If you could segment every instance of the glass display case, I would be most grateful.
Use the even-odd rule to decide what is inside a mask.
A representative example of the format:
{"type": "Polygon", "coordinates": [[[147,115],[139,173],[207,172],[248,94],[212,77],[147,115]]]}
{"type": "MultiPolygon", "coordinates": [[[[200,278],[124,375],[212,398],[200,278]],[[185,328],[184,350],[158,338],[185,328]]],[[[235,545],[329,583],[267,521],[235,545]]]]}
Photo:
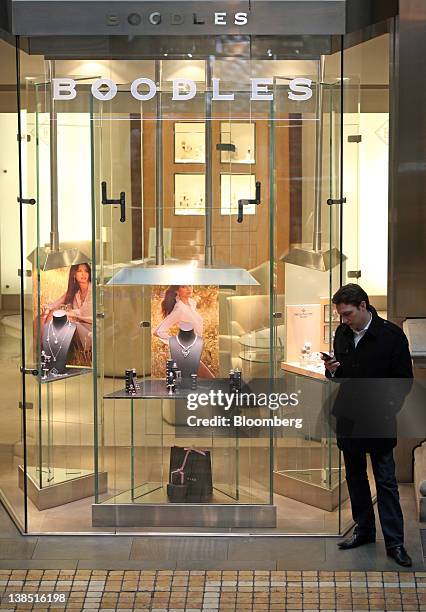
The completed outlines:
{"type": "MultiPolygon", "coordinates": [[[[37,194],[35,226],[43,233],[50,219],[51,232],[28,251],[34,264],[32,349],[39,374],[33,389],[41,410],[34,422],[37,440],[26,474],[36,474],[39,489],[62,486],[66,502],[65,484],[72,481],[74,496],[86,496],[88,477],[95,483],[93,527],[277,527],[277,495],[333,511],[335,506],[313,501],[309,486],[335,489],[340,483],[332,437],[315,438],[310,431],[292,432],[255,427],[188,426],[188,396],[229,389],[230,371],[241,376],[244,385],[287,377],[286,385],[309,397],[310,391],[291,369],[297,362],[305,377],[318,367],[318,351],[331,342],[329,306],[333,286],[337,284],[341,257],[336,245],[338,220],[327,200],[339,198],[339,80],[334,73],[328,84],[323,73],[318,86],[313,75],[308,102],[289,101],[289,80],[273,76],[273,100],[253,101],[250,84],[235,87],[236,102],[211,100],[209,78],[221,76],[222,61],[197,63],[198,94],[184,104],[172,99],[169,80],[184,63],[186,74],[191,74],[191,62],[155,60],[147,71],[161,77],[156,98],[140,103],[123,82],[113,100],[96,99],[85,84],[80,86],[77,109],[73,100],[54,100],[51,80],[41,78],[28,84],[28,95],[33,98],[35,128],[40,134],[35,151],[37,194]],[[80,193],[92,210],[74,244],[63,239],[70,212],[63,161],[83,166],[85,155],[90,162],[92,191],[80,193]],[[292,138],[294,112],[302,135],[305,185],[300,213],[300,243],[289,240],[295,213],[290,195],[289,158],[281,154],[292,138]],[[61,420],[60,411],[76,411],[76,396],[88,407],[90,380],[93,385],[95,440],[94,465],[83,460],[82,428],[61,420]],[[179,480],[188,461],[194,464],[193,478],[202,480],[204,488],[183,494],[179,480]],[[169,359],[176,362],[183,381],[174,388],[167,379],[169,359]],[[303,257],[316,256],[314,269],[303,266],[303,257]],[[307,241],[310,232],[321,239],[316,248],[307,241]],[[170,239],[169,256],[165,257],[165,228],[170,239]],[[298,496],[290,484],[309,491],[298,496]],[[206,505],[206,513],[199,513],[199,503],[206,505]],[[92,240],[83,245],[85,231],[92,240]],[[200,80],[200,66],[204,71],[204,84],[200,80]]],[[[319,400],[303,403],[308,424],[311,413],[323,404],[319,400]]],[[[258,60],[249,75],[267,73],[268,62],[258,60]]],[[[195,412],[206,419],[219,416],[210,405],[195,412]]],[[[72,76],[72,62],[62,61],[61,72],[72,76]]],[[[227,71],[227,86],[233,88],[235,75],[227,71]]],[[[50,60],[50,76],[58,67],[50,60]]],[[[137,77],[137,66],[126,80],[137,77]]],[[[317,71],[325,70],[323,59],[317,71]]]]}
{"type": "MultiPolygon", "coordinates": [[[[341,233],[343,197],[342,103],[346,89],[350,89],[351,125],[356,125],[357,83],[341,74],[341,40],[326,36],[314,37],[306,53],[298,38],[280,55],[279,36],[257,41],[257,46],[230,36],[213,54],[202,38],[196,55],[181,55],[163,39],[136,57],[111,48],[95,61],[83,39],[76,59],[54,45],[48,56],[38,55],[30,66],[22,61],[20,126],[23,175],[22,202],[23,286],[26,388],[25,432],[20,444],[26,452],[12,468],[30,499],[29,530],[44,530],[45,509],[56,509],[57,523],[75,531],[135,529],[246,529],[305,534],[308,515],[311,533],[337,534],[348,524],[344,475],[328,417],[331,393],[318,352],[330,349],[339,320],[330,299],[346,276],[346,255],[341,233]],[[267,383],[269,393],[281,390],[298,397],[298,406],[282,406],[274,414],[285,420],[303,419],[301,427],[248,424],[227,426],[215,418],[227,413],[198,402],[204,394],[233,391],[239,379],[245,392],[267,383]],[[71,515],[70,501],[82,504],[81,518],[71,515]],[[75,97],[58,88],[61,79],[75,88],[75,97]],[[147,89],[149,80],[155,85],[155,96],[147,89]],[[195,424],[189,417],[209,421],[195,424]]],[[[264,419],[274,416],[268,406],[232,406],[229,414],[264,419]]]]}

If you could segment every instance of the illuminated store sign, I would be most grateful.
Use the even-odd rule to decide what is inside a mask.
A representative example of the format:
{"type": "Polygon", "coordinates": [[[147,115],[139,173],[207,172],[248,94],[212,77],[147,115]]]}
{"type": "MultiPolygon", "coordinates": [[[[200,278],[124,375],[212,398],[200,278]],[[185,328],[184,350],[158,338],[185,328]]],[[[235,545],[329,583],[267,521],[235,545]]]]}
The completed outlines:
{"type": "MultiPolygon", "coordinates": [[[[148,101],[156,95],[158,89],[156,84],[151,78],[141,77],[134,80],[131,84],[131,94],[137,101],[148,101]]],[[[268,101],[273,100],[273,93],[271,89],[273,78],[250,78],[250,101],[268,101]]],[[[71,100],[77,97],[77,84],[75,80],[70,78],[53,78],[53,100],[71,100]]],[[[311,87],[313,81],[302,77],[293,79],[289,83],[288,99],[299,102],[311,99],[313,94],[311,87]]],[[[195,81],[188,79],[173,79],[172,84],[172,100],[185,101],[194,98],[197,92],[197,86],[195,81]]],[[[100,78],[95,80],[91,86],[92,96],[101,101],[107,101],[113,99],[118,91],[117,84],[110,79],[100,78]]],[[[212,101],[227,101],[234,100],[234,92],[220,92],[220,78],[212,78],[212,101]]]]}

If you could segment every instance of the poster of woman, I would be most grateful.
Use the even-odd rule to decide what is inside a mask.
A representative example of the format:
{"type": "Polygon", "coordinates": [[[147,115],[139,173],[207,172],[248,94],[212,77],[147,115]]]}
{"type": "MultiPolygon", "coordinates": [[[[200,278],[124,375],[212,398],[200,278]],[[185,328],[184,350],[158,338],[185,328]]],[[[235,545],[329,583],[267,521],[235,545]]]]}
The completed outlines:
{"type": "Polygon", "coordinates": [[[153,288],[151,301],[152,357],[151,371],[154,378],[164,378],[166,370],[166,361],[171,358],[171,348],[170,339],[175,340],[182,359],[188,362],[195,353],[197,341],[202,343],[202,351],[197,373],[200,378],[216,378],[219,374],[219,334],[218,286],[169,285],[169,286],[157,286],[153,288]],[[182,334],[188,337],[188,341],[182,339],[182,334]]]}
{"type": "MultiPolygon", "coordinates": [[[[50,324],[54,314],[62,311],[69,322],[75,325],[75,331],[67,358],[67,365],[83,366],[92,367],[92,334],[93,326],[92,303],[92,288],[91,267],[89,262],[53,270],[41,272],[39,289],[40,293],[40,337],[43,338],[45,327],[50,324]]],[[[37,285],[33,288],[34,318],[34,329],[37,330],[37,320],[38,306],[37,285]]]]}

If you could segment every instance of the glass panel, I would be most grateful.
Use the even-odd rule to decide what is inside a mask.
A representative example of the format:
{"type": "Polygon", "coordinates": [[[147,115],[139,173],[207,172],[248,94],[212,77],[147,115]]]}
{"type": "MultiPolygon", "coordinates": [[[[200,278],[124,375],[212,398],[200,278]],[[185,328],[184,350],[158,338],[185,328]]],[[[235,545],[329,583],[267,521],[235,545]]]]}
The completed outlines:
{"type": "Polygon", "coordinates": [[[54,101],[51,85],[57,66],[54,60],[46,62],[42,56],[33,56],[31,62],[21,52],[21,83],[26,83],[21,95],[25,143],[21,145],[23,164],[24,191],[37,202],[23,209],[23,258],[28,269],[24,286],[26,366],[34,370],[35,376],[26,376],[26,397],[34,409],[27,416],[27,434],[26,438],[29,510],[28,521],[30,531],[82,531],[92,529],[90,513],[70,514],[67,503],[91,496],[94,486],[93,441],[92,328],[92,283],[91,172],[89,95],[82,93],[76,105],[66,101],[54,101]]]}
{"type": "MultiPolygon", "coordinates": [[[[339,281],[341,262],[339,232],[340,205],[330,201],[340,199],[340,147],[341,96],[340,53],[320,56],[318,60],[300,60],[297,72],[312,81],[312,97],[307,101],[299,101],[291,95],[290,83],[294,66],[290,65],[275,78],[271,142],[274,165],[271,172],[276,222],[271,224],[274,241],[275,264],[274,269],[274,312],[273,341],[276,355],[282,354],[278,366],[287,389],[297,395],[299,404],[298,416],[303,418],[303,428],[293,433],[275,430],[274,488],[276,504],[280,500],[279,506],[288,498],[310,506],[310,527],[313,533],[337,533],[339,529],[339,506],[340,474],[339,453],[328,425],[329,389],[319,351],[330,350],[333,328],[337,323],[331,305],[331,297],[339,281]]],[[[299,532],[305,532],[305,519],[299,522],[296,513],[282,516],[281,529],[299,532]]]]}
{"type": "Polygon", "coordinates": [[[379,311],[386,312],[387,302],[387,247],[389,131],[389,35],[385,34],[348,49],[345,54],[348,69],[345,78],[345,103],[344,124],[345,134],[344,143],[345,163],[343,180],[347,197],[351,204],[346,209],[343,221],[343,237],[347,258],[345,282],[359,282],[372,298],[371,302],[379,311]],[[373,236],[369,233],[373,226],[380,227],[381,231],[373,236]],[[372,200],[375,204],[373,211],[369,205],[372,200]],[[370,64],[374,57],[375,64],[370,64]]]}
{"type": "MultiPolygon", "coordinates": [[[[25,360],[22,350],[22,323],[24,312],[20,298],[22,284],[27,285],[28,279],[22,269],[20,242],[22,231],[20,224],[20,207],[16,199],[20,192],[20,170],[18,160],[17,138],[18,112],[16,94],[16,58],[15,39],[4,40],[2,35],[0,42],[0,51],[2,70],[2,86],[0,92],[0,129],[2,144],[0,151],[0,188],[1,192],[0,211],[2,222],[0,228],[0,276],[1,282],[0,305],[1,314],[0,347],[0,380],[2,391],[2,424],[0,438],[0,493],[3,502],[21,529],[26,530],[26,508],[22,485],[22,470],[24,466],[24,419],[31,411],[32,405],[27,402],[27,411],[22,409],[23,401],[22,376],[19,368],[25,360]]],[[[25,113],[21,113],[22,137],[26,139],[25,113]]],[[[27,191],[25,183],[22,189],[22,196],[27,198],[27,191]]],[[[20,145],[25,153],[26,141],[21,139],[20,145]]],[[[23,204],[22,209],[24,215],[27,207],[23,204]]],[[[24,271],[28,267],[24,263],[24,271]]]]}
{"type": "MultiPolygon", "coordinates": [[[[343,283],[359,283],[368,294],[372,305],[382,317],[387,318],[388,233],[389,127],[389,33],[350,47],[345,52],[346,73],[344,81],[345,87],[344,126],[344,169],[343,178],[344,190],[349,206],[345,207],[343,217],[343,237],[344,253],[347,258],[343,272],[343,283]]],[[[351,509],[348,499],[342,505],[341,529],[346,530],[352,523],[351,509]]],[[[375,483],[370,463],[368,464],[372,494],[375,495],[375,483]]]]}

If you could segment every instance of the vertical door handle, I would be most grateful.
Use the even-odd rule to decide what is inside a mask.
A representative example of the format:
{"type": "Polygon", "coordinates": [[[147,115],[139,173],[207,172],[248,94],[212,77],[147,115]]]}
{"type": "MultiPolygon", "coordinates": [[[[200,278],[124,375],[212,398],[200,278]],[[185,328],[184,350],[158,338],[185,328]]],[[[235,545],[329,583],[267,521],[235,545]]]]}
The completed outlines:
{"type": "Polygon", "coordinates": [[[108,199],[107,194],[107,184],[104,180],[101,184],[101,189],[102,201],[101,199],[103,205],[120,205],[120,222],[125,222],[126,218],[125,209],[125,192],[120,192],[120,199],[108,199]]]}
{"type": "Polygon", "coordinates": [[[243,210],[243,206],[253,204],[259,205],[261,202],[261,185],[260,181],[256,181],[255,199],[242,199],[238,200],[238,209],[237,222],[242,224],[244,215],[243,210]]]}

